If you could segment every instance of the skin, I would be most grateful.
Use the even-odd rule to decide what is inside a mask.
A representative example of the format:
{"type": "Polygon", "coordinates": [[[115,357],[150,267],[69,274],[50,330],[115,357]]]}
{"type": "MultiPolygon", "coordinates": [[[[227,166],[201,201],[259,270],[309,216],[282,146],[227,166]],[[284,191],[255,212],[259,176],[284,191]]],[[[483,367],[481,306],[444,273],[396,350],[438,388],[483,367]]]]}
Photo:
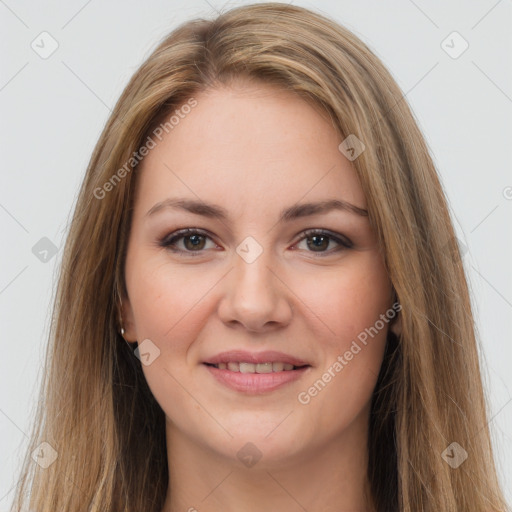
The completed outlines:
{"type": "Polygon", "coordinates": [[[385,325],[307,405],[298,402],[298,394],[308,390],[366,328],[371,327],[392,304],[392,286],[368,218],[339,209],[278,223],[280,210],[296,204],[337,198],[366,209],[366,199],[352,164],[337,148],[342,140],[323,113],[295,95],[267,84],[237,83],[197,94],[197,106],[144,158],[139,174],[125,270],[128,295],[123,301],[125,339],[140,342],[149,339],[161,352],[143,371],[151,390],[165,413],[170,479],[163,512],[194,511],[366,511],[371,509],[365,498],[368,418],[371,397],[382,360],[388,327],[399,333],[399,321],[385,325]],[[249,396],[218,383],[202,363],[209,357],[231,348],[251,351],[278,350],[305,360],[312,367],[299,379],[271,392],[249,396]],[[156,203],[172,196],[212,202],[228,210],[228,220],[215,219],[178,209],[164,208],[152,215],[145,215],[156,203]],[[177,253],[158,245],[160,239],[182,228],[198,228],[210,233],[205,239],[199,238],[199,254],[189,239],[181,238],[174,245],[186,253],[177,253]],[[302,231],[312,228],[326,229],[352,240],[353,248],[345,249],[332,238],[320,239],[320,250],[310,246],[302,231]],[[235,250],[247,236],[253,237],[264,251],[250,265],[235,250]],[[248,468],[236,455],[250,441],[262,456],[254,466],[248,468]]]}

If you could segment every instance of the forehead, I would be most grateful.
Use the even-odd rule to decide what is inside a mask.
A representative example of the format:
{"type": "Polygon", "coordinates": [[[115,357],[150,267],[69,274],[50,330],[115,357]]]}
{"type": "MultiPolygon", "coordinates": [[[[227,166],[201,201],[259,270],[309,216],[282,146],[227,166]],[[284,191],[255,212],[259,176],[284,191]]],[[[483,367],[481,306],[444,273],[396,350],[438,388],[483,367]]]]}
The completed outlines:
{"type": "Polygon", "coordinates": [[[326,114],[297,95],[271,85],[235,84],[231,86],[204,91],[194,96],[195,107],[175,113],[173,128],[163,133],[161,141],[155,139],[156,145],[145,157],[137,172],[141,174],[137,189],[138,203],[143,202],[147,209],[155,202],[171,194],[197,198],[212,199],[219,203],[264,208],[279,203],[304,200],[321,200],[330,197],[338,197],[364,208],[366,203],[357,175],[350,161],[339,151],[338,146],[342,140],[326,114]]]}

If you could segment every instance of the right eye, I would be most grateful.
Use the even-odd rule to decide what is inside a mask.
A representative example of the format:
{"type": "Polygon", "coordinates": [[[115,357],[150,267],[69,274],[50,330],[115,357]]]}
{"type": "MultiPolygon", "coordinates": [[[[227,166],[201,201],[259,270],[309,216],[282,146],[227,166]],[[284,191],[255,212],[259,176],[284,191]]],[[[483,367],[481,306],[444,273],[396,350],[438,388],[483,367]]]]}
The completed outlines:
{"type": "MultiPolygon", "coordinates": [[[[159,245],[179,254],[186,256],[194,256],[204,251],[207,239],[211,240],[211,237],[203,231],[195,228],[186,228],[167,235],[159,241],[159,245]],[[182,239],[183,243],[183,248],[177,247],[182,239]]],[[[216,247],[216,243],[212,244],[216,247]]]]}

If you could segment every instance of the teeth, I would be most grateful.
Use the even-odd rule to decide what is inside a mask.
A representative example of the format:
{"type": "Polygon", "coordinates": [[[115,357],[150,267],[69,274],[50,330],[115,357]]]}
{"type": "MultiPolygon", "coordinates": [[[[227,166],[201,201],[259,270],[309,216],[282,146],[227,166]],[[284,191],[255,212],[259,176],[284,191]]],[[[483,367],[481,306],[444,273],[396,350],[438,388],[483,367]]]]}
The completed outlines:
{"type": "Polygon", "coordinates": [[[255,363],[243,362],[229,362],[227,363],[221,363],[213,365],[219,369],[227,369],[231,371],[243,373],[258,373],[258,374],[293,370],[294,366],[290,363],[276,362],[255,363]]]}
{"type": "Polygon", "coordinates": [[[256,364],[256,373],[260,374],[261,373],[269,373],[273,372],[273,364],[269,362],[267,363],[260,363],[256,364]]]}
{"type": "Polygon", "coordinates": [[[239,363],[239,367],[240,373],[255,373],[256,367],[256,365],[252,363],[245,363],[241,362],[243,363],[239,363]]]}

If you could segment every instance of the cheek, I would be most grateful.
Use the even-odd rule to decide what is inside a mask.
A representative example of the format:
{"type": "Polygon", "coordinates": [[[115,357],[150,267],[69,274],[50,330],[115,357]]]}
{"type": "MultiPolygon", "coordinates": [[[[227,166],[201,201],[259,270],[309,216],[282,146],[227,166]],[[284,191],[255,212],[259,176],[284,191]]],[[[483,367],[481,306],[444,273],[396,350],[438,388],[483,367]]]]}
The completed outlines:
{"type": "MultiPolygon", "coordinates": [[[[215,279],[211,276],[203,275],[199,269],[197,273],[183,271],[175,264],[170,264],[159,258],[152,258],[134,251],[127,261],[126,270],[127,285],[134,317],[138,343],[148,338],[159,349],[159,355],[148,365],[142,365],[143,373],[154,397],[168,415],[176,419],[181,411],[197,409],[196,404],[190,400],[190,394],[199,396],[201,390],[196,390],[190,376],[194,363],[194,354],[190,349],[194,341],[198,338],[208,316],[208,292],[215,285],[215,279]]],[[[201,415],[201,410],[195,412],[201,415]]]]}
{"type": "Polygon", "coordinates": [[[126,271],[127,285],[136,326],[137,339],[141,341],[148,338],[156,344],[162,353],[172,352],[171,361],[176,361],[178,353],[182,362],[191,341],[197,338],[208,318],[210,305],[208,299],[219,278],[210,271],[201,270],[198,265],[193,271],[185,270],[178,265],[165,261],[165,256],[159,255],[153,257],[134,251],[127,260],[126,271]]]}
{"type": "Polygon", "coordinates": [[[324,340],[330,347],[343,352],[350,346],[351,341],[366,329],[371,327],[391,305],[391,284],[386,270],[377,254],[368,252],[360,255],[352,261],[319,279],[318,275],[312,275],[307,281],[303,281],[304,300],[313,312],[323,321],[325,334],[324,340]]]}
{"type": "Polygon", "coordinates": [[[308,305],[322,320],[328,328],[323,330],[324,334],[319,345],[323,353],[321,366],[302,391],[299,401],[305,408],[304,414],[316,424],[316,428],[324,428],[329,431],[343,429],[360,413],[370,400],[380,370],[387,337],[388,323],[381,320],[381,316],[390,307],[391,285],[384,267],[375,255],[367,254],[352,265],[341,268],[328,279],[308,285],[308,305]]]}
{"type": "MultiPolygon", "coordinates": [[[[368,336],[365,344],[358,342],[359,350],[352,345],[359,335],[374,324],[389,306],[390,286],[385,269],[375,255],[365,253],[333,271],[296,272],[288,276],[292,288],[298,291],[298,299],[292,296],[287,300],[296,301],[296,317],[289,329],[301,329],[306,344],[318,346],[318,367],[313,378],[304,382],[304,387],[299,390],[309,403],[299,402],[297,394],[289,398],[296,411],[296,436],[300,445],[307,430],[311,433],[313,445],[328,436],[336,436],[356,420],[370,400],[381,364],[385,343],[387,326],[374,336],[368,336]]],[[[142,367],[147,382],[156,400],[179,429],[204,439],[204,425],[211,425],[211,418],[191,397],[199,397],[215,411],[217,406],[227,414],[233,414],[225,404],[195,382],[193,365],[197,363],[197,341],[208,328],[206,324],[214,312],[219,297],[216,293],[223,271],[199,266],[187,270],[162,258],[134,252],[127,262],[127,283],[139,340],[150,339],[159,347],[160,355],[151,365],[142,367]]],[[[232,426],[234,431],[242,431],[248,423],[243,410],[239,427],[232,426]]]]}

